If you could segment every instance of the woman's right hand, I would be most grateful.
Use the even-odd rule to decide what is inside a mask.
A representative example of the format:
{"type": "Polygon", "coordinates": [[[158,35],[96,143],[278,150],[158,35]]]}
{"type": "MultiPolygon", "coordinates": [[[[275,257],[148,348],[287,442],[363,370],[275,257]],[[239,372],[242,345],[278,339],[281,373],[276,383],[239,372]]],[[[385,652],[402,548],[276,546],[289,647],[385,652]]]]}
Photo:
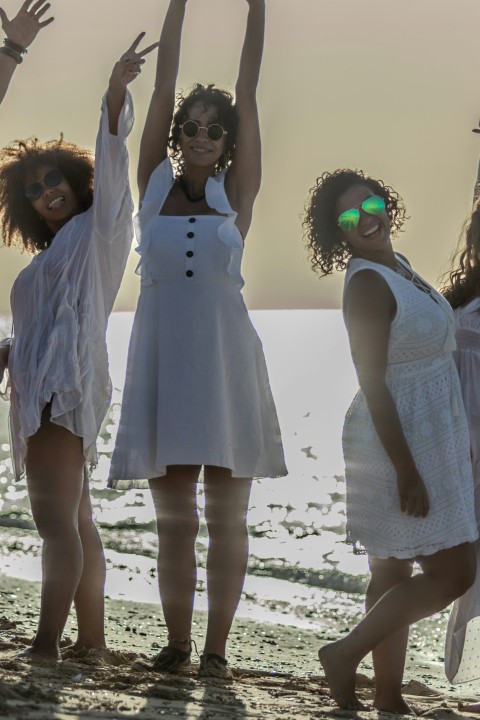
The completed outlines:
{"type": "Polygon", "coordinates": [[[401,510],[409,515],[416,517],[427,517],[430,507],[428,493],[424,483],[416,468],[406,472],[398,473],[397,478],[397,483],[401,510]]]}
{"type": "Polygon", "coordinates": [[[50,24],[55,19],[52,17],[42,21],[40,20],[50,8],[50,3],[45,0],[38,0],[32,4],[32,0],[25,0],[16,16],[11,20],[9,20],[4,10],[0,7],[0,17],[3,30],[7,38],[14,43],[25,49],[30,46],[40,30],[50,24]]]}

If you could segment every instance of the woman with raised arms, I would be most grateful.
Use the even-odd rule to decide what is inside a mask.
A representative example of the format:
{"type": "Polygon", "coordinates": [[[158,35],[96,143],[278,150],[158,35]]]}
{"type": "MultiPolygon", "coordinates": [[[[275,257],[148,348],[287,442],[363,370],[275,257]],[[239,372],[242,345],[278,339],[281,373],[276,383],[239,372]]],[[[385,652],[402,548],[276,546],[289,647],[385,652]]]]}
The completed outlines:
{"type": "Polygon", "coordinates": [[[160,593],[168,634],[167,644],[153,661],[142,666],[158,672],[176,672],[190,666],[192,613],[196,582],[195,540],[198,532],[197,483],[203,466],[206,520],[209,536],[207,564],[208,624],[199,673],[203,676],[232,677],[226,661],[226,642],[242,590],[248,557],[247,512],[252,478],[286,475],[279,427],[271,392],[261,343],[251,323],[242,295],[241,259],[261,178],[260,138],[256,94],[263,48],[265,0],[248,0],[248,18],[235,95],[211,85],[197,85],[175,105],[175,86],[179,62],[181,33],[188,0],[170,0],[161,36],[155,86],[141,143],[138,179],[141,207],[138,217],[141,290],[131,339],[121,418],[111,469],[112,487],[142,487],[147,477],[156,509],[159,540],[158,568],[160,593]]]}
{"type": "MultiPolygon", "coordinates": [[[[71,605],[75,603],[79,635],[73,649],[105,649],[104,604],[105,561],[102,544],[94,523],[85,466],[96,461],[96,438],[110,402],[110,385],[105,336],[108,317],[116,297],[132,241],[132,202],[128,180],[128,157],[125,142],[133,123],[133,106],[126,86],[139,74],[144,55],[156,46],[137,53],[140,35],[113,69],[102,107],[94,161],[91,152],[61,139],[41,144],[37,139],[15,141],[0,151],[0,223],[4,244],[19,246],[32,254],[32,261],[17,277],[11,292],[13,335],[11,343],[4,343],[0,357],[0,377],[8,365],[11,398],[10,419],[14,472],[18,479],[25,471],[34,521],[43,540],[41,609],[38,627],[32,646],[22,654],[29,659],[59,659],[61,636],[71,605]]],[[[12,21],[0,12],[6,38],[0,52],[0,95],[4,95],[16,68],[40,29],[54,19],[42,20],[51,5],[43,0],[25,2],[12,21]]]]}

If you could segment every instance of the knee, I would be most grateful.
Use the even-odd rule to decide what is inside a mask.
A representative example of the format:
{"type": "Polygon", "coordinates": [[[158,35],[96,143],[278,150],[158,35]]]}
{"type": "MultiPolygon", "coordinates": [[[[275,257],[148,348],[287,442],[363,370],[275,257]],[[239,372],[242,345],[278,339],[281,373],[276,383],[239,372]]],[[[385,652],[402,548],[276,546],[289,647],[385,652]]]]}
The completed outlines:
{"type": "Polygon", "coordinates": [[[413,571],[413,562],[409,561],[401,561],[393,558],[388,560],[378,560],[374,558],[370,558],[369,563],[371,578],[366,593],[367,606],[379,599],[382,595],[397,584],[410,578],[413,571]]]}
{"type": "Polygon", "coordinates": [[[197,536],[199,531],[199,521],[197,513],[186,516],[168,516],[163,515],[157,518],[157,528],[159,539],[173,538],[177,541],[184,539],[194,540],[197,536]]]}
{"type": "Polygon", "coordinates": [[[456,563],[452,563],[442,570],[442,576],[440,580],[439,605],[438,610],[442,609],[464,594],[472,586],[475,581],[476,573],[476,568],[475,555],[472,546],[468,545],[460,558],[458,558],[456,563]]]}
{"type": "Polygon", "coordinates": [[[461,596],[472,586],[475,581],[476,575],[476,566],[472,557],[472,561],[467,561],[460,567],[455,570],[451,575],[449,579],[451,585],[449,603],[461,596]]]}
{"type": "Polygon", "coordinates": [[[220,539],[224,541],[232,539],[237,540],[247,539],[248,535],[248,530],[246,514],[239,514],[211,515],[206,517],[206,521],[209,537],[211,539],[220,539]]]}
{"type": "Polygon", "coordinates": [[[33,513],[34,517],[34,521],[39,535],[42,540],[57,540],[64,541],[72,535],[78,535],[78,529],[72,518],[58,517],[49,513],[33,513]]]}

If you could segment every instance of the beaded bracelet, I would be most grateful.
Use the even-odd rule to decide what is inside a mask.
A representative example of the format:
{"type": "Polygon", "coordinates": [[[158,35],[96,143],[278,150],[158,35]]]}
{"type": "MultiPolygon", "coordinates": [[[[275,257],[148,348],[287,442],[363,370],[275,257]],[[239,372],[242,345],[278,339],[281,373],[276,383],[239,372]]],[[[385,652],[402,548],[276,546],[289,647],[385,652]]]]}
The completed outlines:
{"type": "Polygon", "coordinates": [[[5,46],[6,47],[0,47],[0,53],[12,58],[13,59],[18,63],[16,64],[21,64],[23,61],[22,55],[18,53],[10,48],[5,46]]]}
{"type": "Polygon", "coordinates": [[[8,48],[21,55],[27,54],[28,50],[22,46],[8,38],[4,38],[3,42],[4,46],[8,48]]]}

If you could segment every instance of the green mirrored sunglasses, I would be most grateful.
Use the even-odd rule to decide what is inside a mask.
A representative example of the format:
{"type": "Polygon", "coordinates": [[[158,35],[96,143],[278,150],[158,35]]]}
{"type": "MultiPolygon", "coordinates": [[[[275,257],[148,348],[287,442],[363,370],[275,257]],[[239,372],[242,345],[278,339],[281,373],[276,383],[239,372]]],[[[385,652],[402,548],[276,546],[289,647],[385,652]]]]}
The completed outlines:
{"type": "Polygon", "coordinates": [[[373,215],[378,215],[385,211],[385,202],[383,198],[379,196],[371,196],[366,199],[356,208],[349,209],[339,215],[337,222],[339,227],[344,231],[349,232],[356,228],[360,219],[360,208],[366,213],[373,215]]]}

